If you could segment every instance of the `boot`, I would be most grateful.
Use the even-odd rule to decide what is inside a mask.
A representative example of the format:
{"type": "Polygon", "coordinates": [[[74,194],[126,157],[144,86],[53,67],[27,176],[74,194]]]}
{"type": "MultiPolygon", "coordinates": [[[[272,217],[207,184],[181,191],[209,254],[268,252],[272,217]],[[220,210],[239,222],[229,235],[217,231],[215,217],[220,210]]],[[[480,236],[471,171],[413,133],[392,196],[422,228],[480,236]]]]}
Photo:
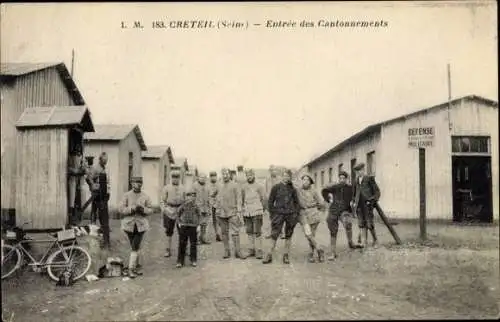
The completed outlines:
{"type": "Polygon", "coordinates": [[[221,237],[217,232],[216,236],[216,240],[217,242],[221,242],[222,241],[221,237]]]}
{"type": "Polygon", "coordinates": [[[325,258],[324,254],[324,250],[320,248],[318,250],[317,248],[318,261],[321,262],[319,263],[324,262],[325,258]]]}
{"type": "Polygon", "coordinates": [[[288,264],[290,263],[289,259],[289,255],[288,255],[290,251],[291,247],[291,240],[290,238],[285,240],[285,251],[283,257],[283,262],[284,264],[288,264]]]}
{"type": "Polygon", "coordinates": [[[137,252],[137,256],[135,269],[135,273],[140,276],[144,274],[141,272],[142,268],[142,264],[141,266],[140,261],[141,256],[139,252],[137,252]]]}
{"type": "Polygon", "coordinates": [[[375,248],[378,248],[378,241],[375,229],[374,227],[370,229],[370,232],[372,236],[373,240],[372,246],[375,248]]]}
{"type": "Polygon", "coordinates": [[[224,246],[224,254],[223,259],[227,259],[230,258],[231,255],[229,241],[229,237],[226,235],[224,235],[222,239],[224,246]]]}
{"type": "Polygon", "coordinates": [[[312,251],[308,253],[308,261],[311,263],[315,263],[314,253],[312,251]]]}
{"type": "Polygon", "coordinates": [[[329,261],[333,261],[337,258],[336,247],[336,235],[332,236],[331,237],[331,243],[330,241],[331,247],[331,253],[329,257],[328,258],[329,261]]]}
{"type": "Polygon", "coordinates": [[[133,251],[132,251],[129,258],[128,275],[130,278],[134,278],[137,277],[136,270],[137,252],[133,251]]]}
{"type": "Polygon", "coordinates": [[[263,264],[267,264],[272,263],[272,255],[270,252],[268,255],[267,253],[265,260],[264,259],[263,264]]]}
{"type": "Polygon", "coordinates": [[[255,257],[256,253],[255,246],[255,236],[250,234],[249,233],[248,237],[251,246],[248,250],[248,257],[255,257]]]}
{"type": "Polygon", "coordinates": [[[164,257],[168,258],[171,257],[171,248],[172,240],[172,236],[167,236],[167,242],[166,253],[165,251],[164,257]]]}
{"type": "Polygon", "coordinates": [[[241,251],[240,242],[240,237],[239,235],[235,235],[234,237],[233,235],[233,242],[235,250],[235,254],[234,254],[236,258],[242,259],[242,260],[247,258],[247,256],[241,251]]]}
{"type": "Polygon", "coordinates": [[[290,264],[289,257],[288,253],[285,253],[283,256],[283,263],[286,264],[290,264]]]}
{"type": "Polygon", "coordinates": [[[262,238],[261,236],[257,236],[255,239],[256,243],[256,259],[261,259],[263,258],[262,243],[262,238]]]}

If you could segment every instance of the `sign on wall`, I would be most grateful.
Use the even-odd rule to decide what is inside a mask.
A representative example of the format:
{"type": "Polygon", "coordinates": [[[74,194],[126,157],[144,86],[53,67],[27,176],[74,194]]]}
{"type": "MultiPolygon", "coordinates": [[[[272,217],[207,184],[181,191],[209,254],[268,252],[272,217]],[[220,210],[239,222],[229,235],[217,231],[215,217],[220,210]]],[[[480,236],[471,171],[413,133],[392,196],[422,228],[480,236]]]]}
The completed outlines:
{"type": "Polygon", "coordinates": [[[431,147],[433,146],[434,136],[435,132],[434,127],[420,127],[416,128],[408,128],[408,147],[413,148],[420,148],[431,147]]]}

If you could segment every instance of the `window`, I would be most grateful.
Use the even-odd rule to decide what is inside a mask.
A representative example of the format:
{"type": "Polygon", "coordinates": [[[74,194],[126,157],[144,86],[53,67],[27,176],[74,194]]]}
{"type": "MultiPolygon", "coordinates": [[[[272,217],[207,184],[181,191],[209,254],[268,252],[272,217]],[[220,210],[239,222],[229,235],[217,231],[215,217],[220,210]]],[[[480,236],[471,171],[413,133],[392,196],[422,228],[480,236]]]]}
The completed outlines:
{"type": "Polygon", "coordinates": [[[490,151],[489,146],[490,138],[486,136],[452,136],[452,152],[459,153],[489,153],[490,151]]]}
{"type": "Polygon", "coordinates": [[[333,170],[330,166],[329,171],[329,183],[332,183],[333,179],[333,170]]]}
{"type": "Polygon", "coordinates": [[[342,170],[343,172],[343,163],[340,163],[338,166],[338,173],[339,175],[342,170]]]}
{"type": "Polygon", "coordinates": [[[167,165],[164,165],[164,176],[163,185],[166,185],[168,182],[168,169],[167,165]]]}
{"type": "Polygon", "coordinates": [[[315,172],[314,175],[314,180],[316,184],[317,182],[317,172],[315,172]]]}
{"type": "Polygon", "coordinates": [[[370,175],[375,175],[375,151],[374,151],[367,153],[367,174],[370,175]]]}
{"type": "Polygon", "coordinates": [[[321,171],[321,186],[324,186],[324,171],[321,171]]]}
{"type": "Polygon", "coordinates": [[[131,180],[133,173],[133,152],[129,152],[128,169],[128,190],[131,190],[132,188],[132,184],[131,180]]]}

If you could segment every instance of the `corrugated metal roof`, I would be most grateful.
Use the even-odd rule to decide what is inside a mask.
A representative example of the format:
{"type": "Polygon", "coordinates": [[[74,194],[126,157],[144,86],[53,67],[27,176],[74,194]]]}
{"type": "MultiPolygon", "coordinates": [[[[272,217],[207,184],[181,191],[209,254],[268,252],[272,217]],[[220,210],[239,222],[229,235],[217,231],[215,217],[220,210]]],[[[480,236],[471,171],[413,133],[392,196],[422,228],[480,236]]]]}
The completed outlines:
{"type": "Polygon", "coordinates": [[[329,150],[305,164],[304,167],[307,167],[316,162],[328,156],[333,153],[342,149],[349,144],[357,142],[371,134],[380,131],[382,127],[390,123],[408,119],[408,118],[416,116],[423,113],[427,113],[433,110],[444,108],[451,106],[455,106],[459,103],[467,100],[478,101],[494,107],[498,107],[498,102],[476,95],[468,95],[430,107],[418,110],[414,112],[371,125],[351,136],[329,150]]]}
{"type": "Polygon", "coordinates": [[[160,159],[161,158],[167,153],[170,148],[169,146],[147,146],[147,151],[143,151],[142,154],[142,158],[156,159],[160,159]]]}
{"type": "Polygon", "coordinates": [[[147,151],[147,147],[144,141],[138,125],[134,124],[100,124],[94,126],[96,132],[90,133],[85,133],[84,138],[87,141],[120,141],[124,139],[133,131],[136,136],[139,143],[142,151],[147,151]]]}
{"type": "Polygon", "coordinates": [[[47,62],[43,63],[26,63],[1,63],[0,65],[1,75],[6,76],[19,76],[23,75],[48,68],[57,66],[62,63],[56,63],[52,62],[52,63],[47,62]]]}
{"type": "Polygon", "coordinates": [[[85,106],[55,106],[51,107],[34,107],[26,108],[16,123],[16,128],[41,127],[48,127],[69,126],[81,124],[85,132],[92,132],[94,129],[88,108],[85,106]]]}
{"type": "Polygon", "coordinates": [[[25,75],[45,69],[50,68],[56,68],[60,75],[62,80],[73,99],[76,105],[85,105],[85,102],[72,77],[65,64],[61,62],[46,62],[32,63],[21,62],[17,63],[0,63],[0,75],[3,77],[17,77],[25,75]]]}

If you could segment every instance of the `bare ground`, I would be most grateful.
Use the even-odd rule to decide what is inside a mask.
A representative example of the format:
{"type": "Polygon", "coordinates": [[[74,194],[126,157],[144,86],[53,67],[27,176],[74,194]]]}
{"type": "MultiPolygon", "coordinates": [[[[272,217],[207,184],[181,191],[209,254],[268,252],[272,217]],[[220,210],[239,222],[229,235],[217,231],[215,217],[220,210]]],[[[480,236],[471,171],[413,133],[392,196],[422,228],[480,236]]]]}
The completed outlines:
{"type": "MultiPolygon", "coordinates": [[[[361,252],[349,252],[345,246],[344,231],[340,230],[339,247],[342,252],[337,261],[312,264],[306,262],[307,243],[298,226],[295,233],[290,265],[281,264],[281,248],[277,252],[271,265],[264,265],[258,260],[222,259],[222,243],[200,246],[199,267],[175,269],[175,258],[164,259],[163,255],[165,239],[159,214],[152,217],[152,228],[144,242],[143,262],[145,275],[134,280],[124,281],[120,278],[103,279],[95,282],[80,281],[70,288],[57,287],[46,276],[26,271],[2,282],[2,308],[4,321],[92,321],[115,320],[267,320],[389,319],[492,318],[499,317],[499,227],[461,227],[446,225],[432,225],[428,227],[430,241],[424,244],[417,242],[418,225],[400,224],[395,227],[405,245],[396,246],[386,228],[379,223],[378,230],[382,247],[361,252]]],[[[113,221],[113,254],[127,259],[128,245],[124,235],[119,230],[118,221],[113,221]]],[[[324,246],[329,242],[327,227],[323,224],[319,227],[318,239],[324,246]]],[[[243,245],[247,236],[243,235],[243,245]]]]}

